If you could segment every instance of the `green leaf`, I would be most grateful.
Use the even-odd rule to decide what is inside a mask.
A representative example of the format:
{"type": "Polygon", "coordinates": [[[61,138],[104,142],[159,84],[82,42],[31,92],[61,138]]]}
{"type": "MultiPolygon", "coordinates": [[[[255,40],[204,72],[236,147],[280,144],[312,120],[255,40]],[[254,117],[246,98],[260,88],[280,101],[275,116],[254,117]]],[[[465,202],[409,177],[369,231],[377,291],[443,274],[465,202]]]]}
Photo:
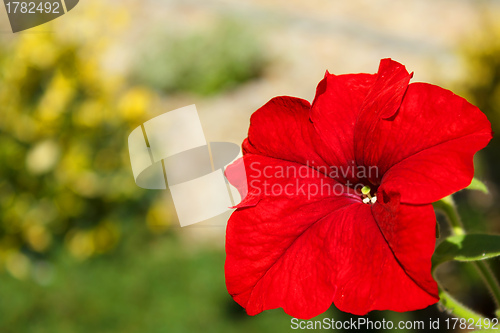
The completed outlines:
{"type": "Polygon", "coordinates": [[[444,262],[454,260],[464,262],[482,260],[500,256],[500,235],[474,234],[462,235],[455,235],[447,238],[439,244],[434,253],[432,260],[433,269],[444,262]]]}
{"type": "Polygon", "coordinates": [[[471,184],[465,189],[472,190],[477,190],[487,194],[489,193],[487,186],[481,181],[476,178],[473,178],[471,184]]]}

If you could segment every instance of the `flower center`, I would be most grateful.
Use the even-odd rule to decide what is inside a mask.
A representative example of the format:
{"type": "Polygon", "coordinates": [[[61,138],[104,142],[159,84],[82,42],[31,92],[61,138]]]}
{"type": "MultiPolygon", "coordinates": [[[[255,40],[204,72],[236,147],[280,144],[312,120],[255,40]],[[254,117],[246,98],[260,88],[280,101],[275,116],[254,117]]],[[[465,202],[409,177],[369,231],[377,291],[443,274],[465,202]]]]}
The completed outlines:
{"type": "Polygon", "coordinates": [[[372,196],[371,193],[371,188],[368,186],[364,186],[361,190],[362,195],[361,196],[363,203],[368,204],[375,204],[375,203],[377,200],[377,196],[375,195],[372,196]]]}

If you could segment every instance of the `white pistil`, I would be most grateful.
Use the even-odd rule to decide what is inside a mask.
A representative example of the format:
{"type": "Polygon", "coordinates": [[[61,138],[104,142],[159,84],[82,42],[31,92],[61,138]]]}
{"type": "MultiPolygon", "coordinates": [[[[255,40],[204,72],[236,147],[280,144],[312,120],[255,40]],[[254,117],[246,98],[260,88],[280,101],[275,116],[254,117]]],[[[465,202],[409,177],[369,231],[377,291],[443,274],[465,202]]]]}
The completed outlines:
{"type": "Polygon", "coordinates": [[[370,202],[370,198],[367,197],[363,199],[363,203],[368,204],[370,202]]]}
{"type": "Polygon", "coordinates": [[[375,204],[376,200],[377,202],[377,197],[375,196],[370,199],[370,200],[372,204],[375,204]]]}

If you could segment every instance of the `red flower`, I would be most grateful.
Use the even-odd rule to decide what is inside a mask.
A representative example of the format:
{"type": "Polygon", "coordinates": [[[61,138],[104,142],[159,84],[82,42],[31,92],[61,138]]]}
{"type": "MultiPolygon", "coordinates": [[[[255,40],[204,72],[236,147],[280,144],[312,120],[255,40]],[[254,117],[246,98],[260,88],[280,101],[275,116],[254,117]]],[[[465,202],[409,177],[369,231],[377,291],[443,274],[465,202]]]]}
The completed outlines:
{"type": "Polygon", "coordinates": [[[291,316],[307,319],[325,312],[333,302],[338,309],[359,315],[375,310],[409,311],[423,308],[439,301],[437,286],[431,275],[431,259],[435,244],[435,216],[432,203],[469,185],[474,174],[473,157],[476,152],[486,146],[492,136],[490,123],[480,110],[452,92],[433,85],[422,83],[409,83],[411,76],[402,64],[383,58],[377,74],[326,75],[319,85],[312,105],[304,100],[287,96],[274,98],[252,115],[248,137],[243,143],[244,157],[235,164],[245,163],[247,180],[236,174],[234,165],[227,170],[228,179],[239,188],[244,199],[229,219],[226,238],[226,284],[230,294],[251,316],[268,309],[281,307],[291,316]]]}

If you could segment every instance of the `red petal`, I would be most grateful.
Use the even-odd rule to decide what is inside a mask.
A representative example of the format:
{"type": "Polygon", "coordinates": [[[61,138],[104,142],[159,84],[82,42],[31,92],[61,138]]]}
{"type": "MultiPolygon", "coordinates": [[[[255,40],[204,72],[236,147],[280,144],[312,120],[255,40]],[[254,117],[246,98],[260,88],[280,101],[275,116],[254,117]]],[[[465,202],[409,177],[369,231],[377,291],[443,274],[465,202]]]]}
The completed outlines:
{"type": "MultiPolygon", "coordinates": [[[[341,170],[346,170],[354,165],[355,160],[354,151],[354,127],[363,102],[370,88],[375,81],[376,76],[368,74],[356,74],[342,75],[338,76],[327,73],[324,79],[319,83],[314,101],[311,110],[310,118],[321,140],[314,141],[315,149],[329,165],[339,168],[341,170]]],[[[344,183],[346,179],[344,179],[341,174],[338,180],[344,183]]],[[[347,175],[348,180],[352,182],[358,182],[347,175]]]]}
{"type": "Polygon", "coordinates": [[[467,186],[471,181],[474,173],[473,156],[479,150],[485,147],[491,138],[491,126],[485,115],[476,107],[449,91],[433,85],[421,83],[415,83],[409,85],[399,111],[392,120],[376,120],[371,124],[361,120],[357,125],[357,153],[366,164],[379,166],[379,175],[384,175],[383,180],[384,187],[401,193],[401,201],[416,204],[432,203],[467,186]]]}
{"type": "Polygon", "coordinates": [[[258,202],[258,198],[252,195],[248,197],[248,189],[247,178],[248,180],[247,174],[250,170],[248,172],[243,158],[239,158],[227,167],[225,171],[225,175],[229,182],[237,189],[239,193],[241,198],[241,202],[236,207],[250,206],[254,205],[258,202]]]}
{"type": "Polygon", "coordinates": [[[265,177],[264,173],[277,175],[281,168],[296,168],[313,170],[302,165],[252,154],[245,154],[244,159],[249,177],[249,193],[243,205],[233,213],[228,223],[226,237],[226,285],[234,300],[244,307],[251,316],[264,310],[281,307],[290,315],[302,318],[311,317],[326,311],[331,304],[335,288],[328,277],[331,270],[325,250],[327,246],[326,224],[318,223],[323,217],[340,208],[360,201],[359,197],[336,196],[326,190],[314,191],[310,189],[332,188],[339,185],[342,190],[344,186],[318,172],[306,174],[302,173],[302,177],[293,177],[293,170],[283,176],[265,177]],[[273,192],[272,187],[286,190],[285,194],[273,192]],[[270,186],[264,187],[263,181],[267,181],[270,186]],[[257,206],[248,208],[249,202],[257,206]]]}
{"type": "MultiPolygon", "coordinates": [[[[400,205],[393,196],[387,204],[376,203],[370,212],[368,205],[354,205],[348,208],[351,219],[347,218],[332,228],[330,244],[331,253],[341,254],[335,264],[340,267],[337,279],[337,291],[334,298],[334,303],[340,310],[359,315],[363,315],[372,310],[410,311],[427,307],[439,300],[437,286],[431,275],[431,258],[435,245],[435,215],[431,205],[419,206],[400,205]]],[[[381,194],[378,199],[383,202],[381,194]]]]}
{"type": "MultiPolygon", "coordinates": [[[[290,184],[289,194],[285,195],[263,195],[263,187],[250,186],[248,194],[253,193],[258,199],[254,207],[238,208],[228,222],[226,241],[226,284],[229,292],[238,303],[244,307],[251,316],[264,310],[281,307],[291,316],[307,319],[325,312],[334,300],[339,309],[361,315],[373,309],[389,309],[399,311],[419,309],[437,301],[436,294],[437,290],[430,274],[430,260],[434,247],[435,220],[431,206],[418,207],[400,206],[398,202],[389,200],[387,204],[378,203],[374,205],[373,216],[369,205],[361,204],[359,198],[321,193],[312,196],[310,191],[300,192],[300,186],[326,184],[334,187],[338,183],[321,175],[313,177],[309,175],[300,178],[288,177],[265,178],[271,185],[278,184],[282,188],[290,184]]],[[[281,163],[285,165],[298,165],[255,155],[245,155],[245,161],[260,161],[274,173],[281,163]]],[[[258,175],[258,171],[251,171],[253,180],[258,175]]]]}
{"type": "Polygon", "coordinates": [[[262,155],[299,163],[326,167],[327,165],[315,151],[312,141],[312,136],[317,135],[309,120],[309,114],[310,106],[309,102],[301,99],[285,96],[281,97],[275,97],[259,109],[252,115],[251,120],[248,137],[243,144],[243,152],[262,155]]]}
{"type": "MultiPolygon", "coordinates": [[[[412,75],[408,73],[404,66],[396,62],[389,59],[383,59],[380,63],[376,81],[369,91],[362,105],[361,111],[357,120],[354,132],[354,146],[357,165],[372,166],[379,166],[380,161],[384,159],[381,156],[383,147],[379,147],[378,135],[382,135],[377,127],[379,123],[394,116],[398,110],[412,75]]],[[[380,179],[369,179],[372,183],[376,184],[380,179]]],[[[379,175],[384,174],[379,171],[379,175]]]]}
{"type": "Polygon", "coordinates": [[[387,119],[393,116],[398,110],[411,78],[413,74],[409,74],[403,65],[390,59],[382,59],[380,63],[375,84],[371,88],[362,106],[362,112],[361,117],[376,115],[383,119],[387,119]]]}

